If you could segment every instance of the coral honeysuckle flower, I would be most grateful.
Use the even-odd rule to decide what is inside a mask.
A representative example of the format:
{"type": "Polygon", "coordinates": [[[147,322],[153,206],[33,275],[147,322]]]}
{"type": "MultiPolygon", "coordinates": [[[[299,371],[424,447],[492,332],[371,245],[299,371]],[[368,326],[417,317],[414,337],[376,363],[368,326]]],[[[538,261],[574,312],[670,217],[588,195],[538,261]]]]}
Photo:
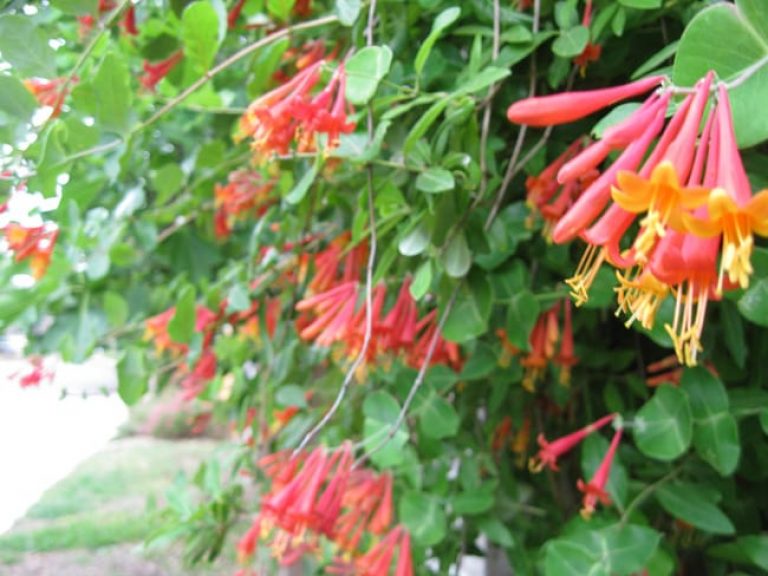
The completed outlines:
{"type": "Polygon", "coordinates": [[[628,84],[616,87],[576,92],[566,92],[553,95],[533,97],[518,101],[512,104],[507,111],[507,116],[510,122],[538,127],[550,126],[572,122],[585,117],[599,110],[619,102],[647,92],[660,85],[665,76],[654,76],[628,84]]]}
{"type": "Polygon", "coordinates": [[[263,215],[273,201],[270,194],[274,185],[272,181],[265,182],[260,173],[247,170],[237,170],[229,175],[227,185],[216,184],[214,188],[214,205],[216,209],[214,219],[217,237],[224,238],[229,236],[235,221],[246,216],[252,212],[258,216],[263,215]]]}
{"type": "Polygon", "coordinates": [[[232,29],[235,28],[236,24],[244,5],[246,0],[236,0],[235,4],[232,7],[229,11],[227,17],[228,29],[232,29]]]}
{"type": "Polygon", "coordinates": [[[752,272],[751,255],[754,243],[753,233],[768,237],[768,190],[764,190],[753,196],[736,143],[728,94],[724,87],[720,85],[716,116],[717,128],[715,132],[716,141],[711,144],[716,149],[716,187],[711,191],[706,204],[706,216],[701,217],[691,214],[684,215],[684,226],[688,232],[704,237],[722,236],[722,253],[717,288],[717,292],[722,292],[724,275],[730,281],[745,289],[749,284],[749,278],[752,272]]]}
{"type": "Polygon", "coordinates": [[[171,71],[183,58],[183,51],[179,50],[167,58],[158,62],[152,63],[145,60],[143,64],[144,73],[139,80],[142,86],[146,89],[153,92],[160,81],[168,75],[171,71]]]}
{"type": "MultiPolygon", "coordinates": [[[[46,106],[52,109],[50,117],[55,118],[59,116],[67,94],[63,89],[67,81],[66,78],[57,78],[50,80],[34,78],[24,80],[24,85],[35,97],[42,106],[46,106]]],[[[78,80],[73,79],[73,83],[78,80]]]]}
{"type": "Polygon", "coordinates": [[[124,30],[126,34],[134,36],[138,35],[139,33],[136,23],[135,10],[135,6],[130,6],[125,12],[120,24],[124,30]]]}
{"type": "Polygon", "coordinates": [[[321,345],[328,346],[335,342],[343,339],[352,327],[351,322],[354,316],[358,298],[358,284],[355,280],[341,284],[323,293],[306,298],[296,304],[296,310],[300,312],[312,311],[316,318],[300,330],[299,337],[305,340],[314,340],[321,345]]]}
{"type": "Polygon", "coordinates": [[[657,239],[664,236],[668,227],[679,230],[683,228],[682,214],[686,211],[693,210],[707,201],[709,190],[703,187],[683,187],[680,183],[675,167],[670,161],[664,161],[654,168],[649,179],[645,179],[630,171],[620,171],[617,175],[617,185],[611,189],[613,200],[626,211],[637,214],[647,211],[647,215],[640,222],[641,230],[634,244],[635,256],[640,263],[645,263],[657,239]]]}
{"type": "Polygon", "coordinates": [[[566,299],[563,304],[563,326],[559,349],[557,354],[554,359],[554,363],[560,367],[559,381],[561,385],[566,386],[570,384],[571,374],[571,369],[579,362],[579,358],[575,355],[573,331],[572,326],[572,318],[571,301],[566,299]]]}
{"type": "Polygon", "coordinates": [[[581,516],[586,519],[590,519],[595,510],[598,501],[604,505],[609,505],[611,501],[609,496],[606,491],[606,487],[615,454],[622,436],[623,428],[618,428],[615,432],[608,449],[602,461],[591,480],[586,484],[580,478],[577,483],[577,487],[584,495],[581,516]]]}
{"type": "Polygon", "coordinates": [[[718,277],[716,266],[719,238],[703,238],[673,231],[666,235],[659,243],[648,265],[650,270],[656,278],[672,287],[676,300],[673,324],[665,325],[665,329],[672,339],[679,362],[691,366],[696,364],[698,353],[701,349],[700,339],[703,330],[708,302],[715,293],[718,277]]]}
{"type": "Polygon", "coordinates": [[[392,530],[368,552],[356,560],[355,564],[356,570],[355,574],[359,576],[389,576],[392,563],[397,550],[397,561],[394,576],[413,576],[413,571],[410,544],[410,534],[403,526],[397,526],[392,530]]]}
{"type": "Polygon", "coordinates": [[[37,387],[45,381],[52,382],[55,376],[55,372],[51,369],[46,367],[43,356],[33,356],[28,358],[28,365],[25,370],[21,370],[11,374],[7,377],[12,381],[16,381],[21,388],[37,387]]]}
{"type": "Polygon", "coordinates": [[[554,471],[558,471],[557,459],[572,449],[590,434],[608,424],[616,418],[616,414],[609,414],[590,424],[580,429],[554,441],[548,442],[543,435],[539,435],[537,441],[540,447],[538,454],[530,459],[529,464],[530,470],[534,472],[540,472],[545,466],[554,471]]]}
{"type": "Polygon", "coordinates": [[[616,176],[620,170],[635,171],[642,161],[650,145],[663,128],[665,116],[665,110],[659,109],[652,121],[645,126],[643,133],[629,144],[617,159],[585,190],[568,211],[560,220],[552,232],[552,238],[555,243],[564,243],[574,238],[590,226],[595,219],[599,216],[611,199],[611,187],[615,184],[616,176]]]}
{"type": "Polygon", "coordinates": [[[531,393],[535,392],[535,385],[545,374],[548,364],[555,354],[555,346],[559,336],[559,330],[557,320],[557,307],[552,308],[540,314],[529,337],[530,353],[520,360],[520,364],[526,369],[521,384],[524,389],[531,393]]]}
{"type": "Polygon", "coordinates": [[[48,226],[25,227],[16,223],[9,223],[4,230],[5,236],[9,249],[14,252],[14,258],[16,262],[29,261],[30,270],[34,278],[38,280],[43,277],[49,265],[58,236],[59,230],[48,226]]]}

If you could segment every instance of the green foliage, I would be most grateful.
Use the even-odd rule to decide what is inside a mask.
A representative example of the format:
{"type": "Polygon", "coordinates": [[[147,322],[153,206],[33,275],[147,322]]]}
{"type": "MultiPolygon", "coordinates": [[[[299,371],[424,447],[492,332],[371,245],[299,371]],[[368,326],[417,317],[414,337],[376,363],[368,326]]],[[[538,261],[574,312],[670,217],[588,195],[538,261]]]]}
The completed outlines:
{"type": "MultiPolygon", "coordinates": [[[[401,523],[411,534],[415,574],[448,573],[461,555],[506,554],[515,574],[660,574],[768,569],[762,527],[767,453],[768,254],[759,238],[745,250],[754,270],[746,286],[718,295],[714,287],[688,302],[685,282],[664,293],[643,292],[634,269],[589,268],[606,254],[590,251],[579,269],[584,247],[552,244],[550,232],[559,215],[573,203],[549,166],[577,139],[601,139],[643,105],[639,96],[552,130],[511,125],[504,116],[509,105],[529,95],[608,87],[651,74],[670,74],[671,110],[711,67],[730,90],[737,136],[754,192],[767,185],[768,10],[761,0],[716,3],[695,1],[625,0],[595,2],[590,16],[583,1],[540,2],[538,16],[516,2],[426,0],[399,2],[249,0],[243,3],[202,0],[133,4],[139,35],[130,35],[124,15],[91,0],[58,0],[26,12],[13,2],[0,14],[0,201],[25,192],[48,199],[22,218],[11,211],[0,216],[9,243],[8,222],[43,222],[58,234],[43,276],[31,278],[30,254],[10,245],[0,264],[0,325],[31,332],[29,352],[82,360],[99,348],[118,358],[118,394],[135,405],[152,389],[180,395],[207,418],[242,435],[241,457],[204,466],[169,489],[154,544],[183,538],[188,560],[212,559],[244,535],[237,517],[255,517],[274,483],[260,457],[292,453],[303,441],[336,454],[350,446],[364,473],[392,475],[394,524],[401,523]],[[558,456],[559,471],[536,474],[525,465],[544,446],[611,412],[624,433],[603,487],[611,502],[599,502],[590,522],[579,518],[577,480],[598,482],[610,440],[607,426],[558,456]],[[681,368],[668,358],[707,313],[697,368],[681,368]],[[640,310],[629,330],[613,314],[617,294],[658,309],[653,327],[645,330],[640,310]],[[577,270],[591,276],[588,302],[568,308],[565,280],[577,270]],[[65,91],[58,106],[40,92],[48,79],[65,91]],[[370,288],[374,309],[367,350],[365,302],[370,288]],[[543,211],[534,194],[548,195],[543,211]]],[[[308,573],[324,573],[333,558],[324,536],[316,554],[307,555],[308,573]]],[[[623,238],[607,260],[627,257],[631,244],[623,238]]],[[[596,175],[590,172],[570,185],[582,193],[596,175]]],[[[380,540],[364,536],[357,557],[380,540]]],[[[264,543],[253,555],[270,563],[264,543]]],[[[620,155],[613,149],[598,171],[620,155]]]]}

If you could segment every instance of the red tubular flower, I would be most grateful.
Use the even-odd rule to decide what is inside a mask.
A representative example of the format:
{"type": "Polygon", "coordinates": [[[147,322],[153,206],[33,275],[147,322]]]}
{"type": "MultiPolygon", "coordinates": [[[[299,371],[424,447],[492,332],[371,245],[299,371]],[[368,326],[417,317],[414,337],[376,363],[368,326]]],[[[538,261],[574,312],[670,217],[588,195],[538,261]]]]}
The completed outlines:
{"type": "Polygon", "coordinates": [[[66,82],[66,78],[58,78],[50,80],[46,80],[34,78],[24,80],[24,85],[35,97],[40,104],[52,108],[51,118],[55,118],[59,116],[65,100],[68,91],[64,92],[63,87],[66,82]]]}
{"type": "Polygon", "coordinates": [[[563,313],[564,317],[562,334],[558,353],[554,361],[560,368],[560,383],[567,386],[570,382],[571,372],[571,368],[578,363],[579,359],[575,356],[572,323],[572,317],[571,304],[570,300],[565,300],[563,304],[563,313]]]}
{"type": "MultiPolygon", "coordinates": [[[[432,339],[437,331],[437,310],[432,310],[416,324],[417,339],[412,347],[406,351],[406,364],[415,368],[420,368],[425,361],[432,339]]],[[[430,361],[430,365],[439,364],[446,364],[456,371],[460,371],[463,363],[458,346],[452,342],[447,342],[438,334],[435,347],[430,361]]]]}
{"type": "Polygon", "coordinates": [[[239,17],[246,0],[237,0],[233,7],[229,10],[227,18],[228,26],[230,30],[234,28],[239,17]]]}
{"type": "Polygon", "coordinates": [[[300,312],[313,311],[315,318],[310,323],[301,329],[299,336],[305,340],[315,340],[318,344],[328,346],[345,338],[351,328],[351,322],[354,316],[358,295],[358,282],[345,282],[337,287],[320,294],[306,298],[297,303],[296,310],[300,312]]]}
{"type": "Polygon", "coordinates": [[[555,356],[555,345],[559,336],[559,331],[557,321],[557,307],[555,306],[540,314],[532,330],[529,338],[530,352],[519,362],[526,370],[522,382],[523,388],[529,392],[534,392],[536,383],[544,376],[550,360],[555,356]]]}
{"type": "Polygon", "coordinates": [[[217,366],[217,358],[211,349],[204,350],[192,371],[182,378],[180,385],[182,389],[182,399],[186,401],[190,400],[198,396],[204,390],[206,385],[215,377],[217,366]]]}
{"type": "Polygon", "coordinates": [[[529,467],[532,471],[537,472],[542,470],[546,466],[554,471],[558,471],[557,459],[572,449],[583,440],[587,436],[611,422],[615,419],[616,414],[609,414],[590,424],[579,430],[551,442],[546,441],[543,435],[539,435],[537,441],[540,447],[538,454],[529,460],[529,467]]]}
{"type": "Polygon", "coordinates": [[[396,549],[398,553],[398,560],[396,565],[395,576],[409,576],[413,575],[412,561],[410,555],[410,534],[403,526],[397,526],[364,555],[357,559],[355,564],[358,576],[388,576],[396,549]]]}
{"type": "Polygon", "coordinates": [[[9,249],[14,252],[14,258],[16,262],[29,261],[30,270],[35,279],[39,279],[43,277],[49,265],[59,232],[58,229],[53,229],[47,226],[40,226],[28,228],[16,223],[9,223],[4,230],[5,236],[9,249]]]}
{"type": "Polygon", "coordinates": [[[508,108],[507,115],[509,121],[513,123],[539,127],[549,126],[573,122],[616,103],[647,92],[656,87],[664,80],[665,76],[654,76],[621,86],[578,92],[567,92],[553,95],[527,98],[514,103],[508,108]]]}
{"type": "Polygon", "coordinates": [[[179,50],[167,58],[155,63],[144,61],[143,66],[144,73],[139,80],[142,86],[149,91],[154,91],[158,83],[169,74],[174,67],[183,59],[183,51],[179,50]]]}
{"type": "Polygon", "coordinates": [[[611,501],[605,489],[608,481],[613,460],[622,435],[622,429],[618,428],[615,432],[609,447],[602,461],[591,480],[586,484],[579,478],[577,485],[578,489],[584,494],[581,515],[586,519],[590,519],[597,505],[598,501],[604,505],[609,505],[611,501]]]}
{"type": "Polygon", "coordinates": [[[132,4],[126,11],[121,22],[121,25],[124,30],[126,34],[134,36],[138,35],[139,33],[136,23],[135,8],[132,4]]]}
{"type": "Polygon", "coordinates": [[[216,211],[214,218],[216,234],[219,238],[225,238],[229,236],[235,221],[253,213],[259,216],[263,215],[273,200],[270,196],[274,183],[270,181],[265,183],[260,173],[247,170],[237,170],[229,175],[227,185],[216,184],[214,190],[214,204],[216,211]]]}

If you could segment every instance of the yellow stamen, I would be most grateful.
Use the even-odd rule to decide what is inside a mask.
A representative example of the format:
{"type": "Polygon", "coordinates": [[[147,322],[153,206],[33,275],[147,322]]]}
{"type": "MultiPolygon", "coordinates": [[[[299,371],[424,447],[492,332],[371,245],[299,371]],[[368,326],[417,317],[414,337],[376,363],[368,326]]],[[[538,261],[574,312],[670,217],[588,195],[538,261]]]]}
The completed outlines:
{"type": "Polygon", "coordinates": [[[589,245],[582,257],[573,276],[565,281],[567,285],[571,288],[571,294],[577,307],[585,304],[588,300],[588,291],[605,259],[605,251],[601,246],[593,245],[589,245]]]}
{"type": "Polygon", "coordinates": [[[676,304],[673,325],[665,324],[665,329],[673,342],[677,358],[680,363],[689,366],[695,366],[697,362],[697,356],[701,348],[701,335],[703,330],[708,300],[708,289],[706,285],[701,286],[689,281],[686,288],[685,283],[676,289],[676,304]]]}
{"type": "Polygon", "coordinates": [[[667,285],[657,280],[650,272],[638,269],[632,278],[632,270],[623,275],[617,271],[616,275],[620,285],[614,289],[617,294],[619,306],[616,312],[617,317],[622,313],[632,313],[624,325],[628,328],[638,319],[644,328],[649,330],[653,328],[656,315],[669,290],[667,285]]]}

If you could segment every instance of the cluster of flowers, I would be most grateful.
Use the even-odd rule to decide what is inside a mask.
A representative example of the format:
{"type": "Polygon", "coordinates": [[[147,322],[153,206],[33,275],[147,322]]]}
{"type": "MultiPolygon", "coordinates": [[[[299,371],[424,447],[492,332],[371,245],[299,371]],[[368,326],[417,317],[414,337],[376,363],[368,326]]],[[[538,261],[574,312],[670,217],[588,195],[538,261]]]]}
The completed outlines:
{"type": "MultiPolygon", "coordinates": [[[[300,337],[326,347],[341,342],[346,356],[352,358],[358,355],[364,343],[366,326],[366,306],[360,303],[363,291],[358,279],[366,259],[367,247],[362,242],[344,253],[349,241],[349,235],[345,233],[314,257],[314,276],[308,287],[309,296],[297,303],[296,308],[301,314],[297,320],[297,327],[300,337]]],[[[371,316],[371,336],[365,359],[367,363],[373,363],[383,355],[402,355],[406,364],[417,368],[421,366],[428,353],[431,342],[437,331],[437,311],[433,310],[420,318],[417,306],[410,293],[410,279],[406,278],[401,287],[394,305],[384,314],[387,290],[385,285],[379,284],[373,288],[371,316]]],[[[459,371],[463,363],[458,346],[438,336],[431,360],[431,364],[444,363],[459,371]]]]}
{"type": "MultiPolygon", "coordinates": [[[[410,533],[400,525],[393,527],[392,477],[388,474],[378,474],[368,469],[355,467],[352,445],[348,442],[332,453],[322,447],[296,454],[284,450],[267,456],[259,460],[259,467],[271,482],[270,491],[262,498],[260,510],[251,527],[243,536],[237,546],[241,564],[251,564],[259,540],[268,543],[272,555],[283,565],[291,565],[307,554],[322,555],[322,543],[327,542],[334,548],[336,557],[327,569],[328,574],[367,576],[388,576],[395,560],[395,576],[413,576],[410,546],[410,533]],[[360,550],[372,542],[372,546],[364,554],[360,550]]],[[[244,576],[254,573],[247,568],[238,573],[244,576]]]]}
{"type": "Polygon", "coordinates": [[[14,258],[16,262],[28,261],[31,272],[35,279],[41,279],[49,266],[59,232],[58,228],[49,223],[38,226],[27,227],[17,223],[9,223],[3,229],[8,248],[14,253],[14,258]]]}
{"type": "MultiPolygon", "coordinates": [[[[90,14],[78,17],[80,39],[83,39],[90,35],[94,27],[95,23],[105,15],[117,8],[117,3],[110,0],[98,0],[97,13],[95,16],[90,14]]],[[[133,35],[138,35],[138,30],[136,26],[135,13],[135,7],[132,5],[126,9],[120,24],[126,34],[133,35]]]]}
{"type": "MultiPolygon", "coordinates": [[[[181,362],[176,371],[175,376],[182,390],[182,398],[188,400],[198,396],[216,375],[217,367],[217,359],[213,347],[217,328],[224,322],[240,327],[238,333],[258,339],[259,335],[259,313],[262,301],[254,300],[249,309],[241,312],[226,314],[228,302],[223,300],[217,313],[202,305],[196,306],[195,332],[202,335],[202,350],[192,368],[185,362],[181,362]]],[[[171,308],[145,321],[145,338],[153,340],[157,355],[167,353],[174,358],[183,358],[189,351],[188,345],[174,341],[168,331],[169,325],[176,313],[176,307],[171,308]]],[[[266,326],[270,336],[274,334],[280,310],[280,300],[266,300],[265,311],[266,326]]]]}
{"type": "MultiPolygon", "coordinates": [[[[575,354],[573,334],[571,305],[570,300],[565,300],[556,304],[539,315],[529,337],[529,352],[520,358],[520,364],[526,369],[521,385],[530,392],[534,392],[536,385],[546,374],[550,365],[557,367],[559,371],[559,381],[561,385],[569,386],[571,375],[571,368],[578,363],[578,358],[575,354]],[[559,326],[558,317],[562,309],[562,330],[559,326]]],[[[506,364],[511,356],[519,355],[521,351],[510,342],[505,330],[499,329],[496,333],[502,345],[503,354],[500,360],[501,364],[506,364]]]]}
{"type": "Polygon", "coordinates": [[[737,147],[727,89],[722,83],[714,85],[711,72],[680,102],[669,122],[665,118],[676,88],[660,86],[666,78],[659,76],[612,88],[532,98],[515,103],[507,110],[510,121],[535,126],[550,126],[574,121],[615,103],[656,89],[632,114],[603,132],[602,138],[572,156],[556,171],[556,182],[565,186],[597,169],[613,153],[619,154],[573,203],[552,229],[552,239],[559,244],[581,236],[589,245],[574,275],[568,282],[577,305],[587,301],[588,290],[602,264],[606,261],[617,269],[619,312],[628,314],[627,326],[637,320],[650,330],[662,301],[671,293],[676,299],[674,321],[665,327],[673,341],[679,362],[691,365],[696,363],[708,300],[721,297],[723,290],[748,287],[754,234],[768,235],[768,190],[753,196],[737,147]],[[637,232],[625,250],[624,236],[637,232]],[[645,215],[633,229],[638,214],[645,215]]]}
{"type": "Polygon", "coordinates": [[[259,158],[288,154],[293,142],[298,152],[313,152],[317,150],[317,135],[323,134],[327,137],[325,148],[329,150],[338,146],[340,134],[352,133],[356,124],[347,119],[354,111],[346,101],[346,76],[343,62],[339,64],[327,85],[318,94],[312,95],[313,90],[321,80],[322,70],[327,61],[323,58],[315,61],[303,68],[291,79],[252,102],[241,119],[237,138],[241,140],[248,137],[252,138],[252,148],[259,158]]]}
{"type": "Polygon", "coordinates": [[[227,185],[216,184],[214,191],[214,205],[216,210],[214,218],[215,233],[218,238],[227,238],[231,233],[234,223],[238,220],[253,215],[261,217],[275,200],[270,195],[274,185],[272,181],[265,181],[260,173],[245,169],[235,171],[229,174],[227,185]]]}
{"type": "MultiPolygon", "coordinates": [[[[553,441],[549,442],[540,434],[537,440],[540,449],[537,455],[530,459],[529,466],[532,472],[540,472],[545,466],[554,471],[558,471],[557,459],[576,447],[584,438],[615,420],[617,414],[609,414],[579,430],[553,441]]],[[[577,489],[583,493],[581,516],[588,520],[595,511],[598,502],[608,506],[611,501],[606,489],[614,457],[621,439],[623,430],[621,426],[617,426],[608,449],[590,481],[585,483],[581,478],[577,482],[577,489]]]]}

